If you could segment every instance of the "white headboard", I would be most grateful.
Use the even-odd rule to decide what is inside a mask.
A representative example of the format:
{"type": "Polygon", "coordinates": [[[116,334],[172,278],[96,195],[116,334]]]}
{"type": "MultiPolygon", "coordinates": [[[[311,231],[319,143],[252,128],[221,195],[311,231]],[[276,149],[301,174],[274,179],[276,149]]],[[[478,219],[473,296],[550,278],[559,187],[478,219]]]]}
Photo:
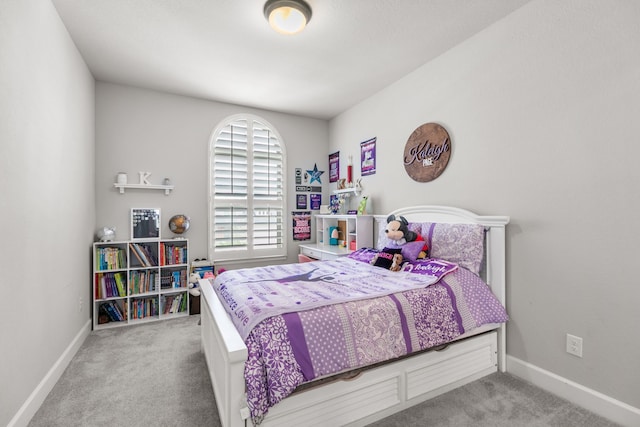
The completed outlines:
{"type": "MultiPolygon", "coordinates": [[[[410,223],[423,222],[478,224],[484,226],[486,230],[485,243],[485,250],[484,279],[491,288],[493,292],[506,309],[506,241],[505,228],[511,219],[507,216],[488,216],[478,215],[470,211],[454,207],[431,205],[419,206],[407,207],[395,210],[385,215],[374,215],[378,224],[380,219],[385,220],[391,214],[404,216],[410,223]]],[[[503,371],[505,365],[506,331],[503,325],[499,332],[500,345],[503,350],[499,358],[499,365],[503,371]]],[[[377,237],[378,230],[374,230],[377,237]]]]}

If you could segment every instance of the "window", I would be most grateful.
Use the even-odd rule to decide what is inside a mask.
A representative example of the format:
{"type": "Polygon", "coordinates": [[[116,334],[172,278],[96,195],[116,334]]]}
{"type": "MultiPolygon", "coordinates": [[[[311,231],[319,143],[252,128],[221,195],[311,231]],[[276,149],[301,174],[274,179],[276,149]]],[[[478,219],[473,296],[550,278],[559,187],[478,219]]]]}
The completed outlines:
{"type": "Polygon", "coordinates": [[[210,223],[209,254],[210,259],[225,260],[253,259],[286,255],[285,207],[286,193],[285,171],[286,167],[286,156],[284,147],[279,136],[273,127],[260,118],[248,115],[238,115],[227,119],[216,129],[211,140],[210,153],[210,196],[209,219],[210,223]]]}

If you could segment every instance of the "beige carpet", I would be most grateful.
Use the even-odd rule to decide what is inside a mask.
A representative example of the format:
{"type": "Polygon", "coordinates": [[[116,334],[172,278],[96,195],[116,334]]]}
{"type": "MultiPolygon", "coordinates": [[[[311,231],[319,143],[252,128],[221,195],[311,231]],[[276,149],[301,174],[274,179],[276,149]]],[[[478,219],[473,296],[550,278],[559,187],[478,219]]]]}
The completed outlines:
{"type": "MultiPolygon", "coordinates": [[[[219,427],[220,423],[203,355],[200,351],[200,336],[199,315],[177,319],[92,332],[30,423],[29,427],[124,426],[219,427]]],[[[481,427],[615,427],[610,422],[510,375],[496,373],[373,424],[376,427],[400,426],[405,427],[464,427],[468,426],[481,427]]]]}

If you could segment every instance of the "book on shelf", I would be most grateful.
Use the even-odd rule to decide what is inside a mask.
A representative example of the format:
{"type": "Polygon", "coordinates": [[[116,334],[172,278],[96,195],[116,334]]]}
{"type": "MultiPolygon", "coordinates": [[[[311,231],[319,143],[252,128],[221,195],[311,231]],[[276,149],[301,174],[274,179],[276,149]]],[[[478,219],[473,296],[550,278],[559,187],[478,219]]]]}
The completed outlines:
{"type": "Polygon", "coordinates": [[[161,265],[166,265],[187,264],[188,260],[188,252],[187,248],[185,244],[180,244],[166,243],[162,242],[160,246],[160,253],[161,265]]]}
{"type": "Polygon", "coordinates": [[[175,288],[182,288],[187,286],[187,277],[186,270],[182,269],[183,270],[179,270],[173,271],[172,276],[172,287],[175,288]]]}
{"type": "Polygon", "coordinates": [[[140,266],[145,267],[152,267],[158,265],[157,260],[152,250],[147,245],[140,243],[129,243],[130,250],[138,261],[140,266]]]}
{"type": "Polygon", "coordinates": [[[137,252],[142,260],[142,266],[146,266],[148,267],[152,266],[152,265],[149,259],[146,255],[146,253],[141,245],[134,243],[134,248],[137,252]]]}
{"type": "Polygon", "coordinates": [[[129,243],[130,251],[130,252],[134,254],[135,258],[137,259],[140,266],[144,266],[146,265],[140,253],[137,249],[137,244],[133,243],[129,243]]]}
{"type": "Polygon", "coordinates": [[[186,294],[182,294],[183,296],[182,300],[180,305],[179,312],[186,312],[187,310],[187,308],[188,298],[186,294]]]}
{"type": "Polygon", "coordinates": [[[119,272],[115,273],[101,273],[96,276],[95,293],[97,299],[101,299],[117,297],[126,297],[126,276],[124,272],[119,272]]]}
{"type": "Polygon", "coordinates": [[[172,271],[171,274],[170,282],[171,288],[174,288],[179,287],[180,279],[180,272],[178,271],[172,271]]]}
{"type": "Polygon", "coordinates": [[[181,269],[179,270],[163,270],[161,274],[161,279],[160,281],[161,289],[171,289],[182,288],[187,286],[187,273],[186,269],[181,269]]]}
{"type": "Polygon", "coordinates": [[[186,311],[187,299],[186,294],[181,293],[179,294],[162,296],[161,302],[162,310],[162,314],[175,314],[186,311]]]}
{"type": "Polygon", "coordinates": [[[129,291],[131,295],[138,294],[155,291],[155,284],[157,273],[153,270],[143,270],[139,271],[131,271],[130,274],[129,291]]]}
{"type": "Polygon", "coordinates": [[[126,317],[119,304],[114,301],[108,301],[101,304],[99,308],[99,311],[104,314],[109,318],[109,321],[118,322],[126,320],[126,317]]]}
{"type": "Polygon", "coordinates": [[[119,272],[121,273],[116,273],[114,276],[116,286],[118,291],[118,295],[121,297],[125,297],[126,295],[126,277],[123,273],[119,272]]]}
{"type": "Polygon", "coordinates": [[[148,245],[144,244],[139,244],[139,247],[145,256],[150,267],[151,266],[156,266],[158,265],[158,261],[154,253],[154,252],[148,245]]]}
{"type": "Polygon", "coordinates": [[[123,248],[117,247],[102,247],[96,246],[96,270],[112,270],[125,268],[126,264],[126,257],[123,248]]]}
{"type": "Polygon", "coordinates": [[[157,299],[155,298],[135,298],[131,300],[131,315],[132,319],[142,319],[150,317],[158,316],[157,299]]]}

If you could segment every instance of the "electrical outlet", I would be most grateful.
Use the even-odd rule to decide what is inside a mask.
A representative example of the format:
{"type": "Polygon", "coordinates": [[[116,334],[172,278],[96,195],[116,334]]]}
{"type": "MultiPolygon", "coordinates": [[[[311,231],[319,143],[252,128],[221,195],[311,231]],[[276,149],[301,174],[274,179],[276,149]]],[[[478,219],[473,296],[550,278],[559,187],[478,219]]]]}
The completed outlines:
{"type": "Polygon", "coordinates": [[[566,349],[567,353],[574,355],[578,357],[582,357],[583,340],[579,337],[570,334],[566,334],[566,349]]]}
{"type": "Polygon", "coordinates": [[[83,298],[81,297],[79,297],[79,312],[82,312],[83,310],[83,298]]]}

